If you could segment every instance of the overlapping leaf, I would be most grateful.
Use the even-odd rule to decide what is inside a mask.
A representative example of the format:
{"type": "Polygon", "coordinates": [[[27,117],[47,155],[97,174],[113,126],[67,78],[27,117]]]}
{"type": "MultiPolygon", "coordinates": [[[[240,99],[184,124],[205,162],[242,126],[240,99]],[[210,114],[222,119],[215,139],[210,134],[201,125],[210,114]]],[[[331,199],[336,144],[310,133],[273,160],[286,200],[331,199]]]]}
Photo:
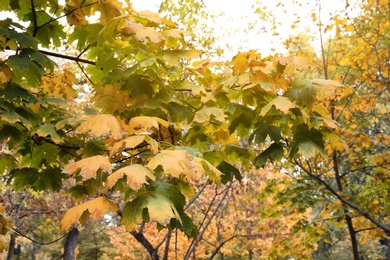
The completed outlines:
{"type": "Polygon", "coordinates": [[[66,230],[71,227],[74,223],[79,222],[83,223],[87,217],[91,216],[93,218],[97,220],[101,220],[104,216],[106,214],[111,211],[115,212],[119,209],[116,203],[109,199],[104,197],[99,197],[81,204],[74,207],[68,210],[63,217],[61,221],[61,229],[66,230]]]}
{"type": "Polygon", "coordinates": [[[121,168],[108,176],[106,182],[106,190],[108,190],[112,188],[118,181],[126,176],[126,180],[127,186],[134,190],[139,190],[144,184],[148,184],[147,178],[154,180],[156,179],[152,172],[147,168],[142,165],[138,164],[132,164],[132,165],[121,168]]]}

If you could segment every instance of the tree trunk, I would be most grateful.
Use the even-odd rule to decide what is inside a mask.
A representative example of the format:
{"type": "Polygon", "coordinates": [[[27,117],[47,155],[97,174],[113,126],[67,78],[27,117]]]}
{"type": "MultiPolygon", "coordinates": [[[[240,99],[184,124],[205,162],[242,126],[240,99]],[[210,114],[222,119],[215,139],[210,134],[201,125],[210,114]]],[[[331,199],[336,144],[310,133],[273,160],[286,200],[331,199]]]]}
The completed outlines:
{"type": "Polygon", "coordinates": [[[383,239],[380,239],[380,243],[384,246],[385,246],[384,252],[385,256],[384,260],[390,260],[390,239],[385,238],[381,238],[383,239]]]}
{"type": "Polygon", "coordinates": [[[77,228],[73,228],[69,233],[67,237],[66,242],[64,248],[64,260],[74,260],[75,258],[75,249],[77,245],[78,240],[78,236],[79,232],[77,228]]]}
{"type": "Polygon", "coordinates": [[[13,259],[15,247],[16,241],[15,235],[11,234],[10,237],[10,241],[8,250],[7,259],[7,260],[11,260],[13,259]]]}

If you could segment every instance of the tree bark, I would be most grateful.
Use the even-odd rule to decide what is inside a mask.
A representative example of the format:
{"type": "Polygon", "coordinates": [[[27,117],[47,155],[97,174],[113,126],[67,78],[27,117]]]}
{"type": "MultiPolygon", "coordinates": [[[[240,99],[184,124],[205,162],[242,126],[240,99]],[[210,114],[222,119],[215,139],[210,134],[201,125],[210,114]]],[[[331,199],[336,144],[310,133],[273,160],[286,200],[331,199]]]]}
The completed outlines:
{"type": "Polygon", "coordinates": [[[64,248],[64,260],[74,260],[75,258],[75,249],[77,245],[78,240],[78,236],[79,232],[77,228],[73,228],[69,233],[66,240],[64,248]]]}
{"type": "Polygon", "coordinates": [[[7,260],[11,260],[13,259],[15,247],[16,241],[15,235],[11,234],[10,237],[10,241],[8,249],[7,260]]]}

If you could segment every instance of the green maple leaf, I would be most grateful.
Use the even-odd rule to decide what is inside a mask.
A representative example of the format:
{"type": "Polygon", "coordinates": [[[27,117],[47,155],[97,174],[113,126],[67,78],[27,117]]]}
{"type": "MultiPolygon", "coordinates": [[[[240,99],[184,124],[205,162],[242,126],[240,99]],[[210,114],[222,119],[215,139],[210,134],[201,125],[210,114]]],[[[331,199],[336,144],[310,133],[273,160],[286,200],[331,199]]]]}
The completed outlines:
{"type": "Polygon", "coordinates": [[[299,153],[308,158],[316,156],[316,151],[323,155],[325,155],[324,143],[321,132],[315,129],[310,129],[306,124],[302,124],[297,126],[294,132],[294,137],[293,135],[294,140],[290,155],[291,158],[295,157],[299,153]]]}
{"type": "Polygon", "coordinates": [[[164,226],[165,226],[174,218],[181,222],[180,216],[173,203],[164,195],[158,192],[147,192],[137,197],[132,201],[126,204],[124,208],[122,217],[121,224],[125,226],[127,231],[132,231],[136,225],[141,224],[143,220],[147,222],[151,221],[155,221],[164,226]]]}
{"type": "Polygon", "coordinates": [[[224,184],[228,183],[228,182],[233,180],[233,176],[239,181],[241,181],[242,177],[242,176],[239,170],[232,165],[224,161],[222,161],[217,167],[217,169],[221,171],[223,174],[221,177],[221,182],[224,184]]]}
{"type": "Polygon", "coordinates": [[[33,185],[40,175],[37,168],[21,168],[19,169],[15,169],[10,172],[10,177],[9,182],[10,184],[12,179],[12,185],[15,190],[19,191],[24,189],[29,185],[33,185]]]}
{"type": "Polygon", "coordinates": [[[11,171],[17,167],[17,162],[15,158],[12,155],[8,154],[1,154],[0,157],[0,175],[2,175],[4,174],[6,169],[9,171],[11,171]]]}
{"type": "Polygon", "coordinates": [[[265,166],[267,161],[270,160],[271,160],[271,162],[282,159],[284,152],[283,146],[275,142],[272,144],[265,150],[259,155],[255,158],[254,162],[257,167],[263,167],[265,166]]]}
{"type": "Polygon", "coordinates": [[[31,135],[36,134],[41,137],[50,139],[54,142],[56,143],[60,143],[64,140],[60,133],[56,131],[55,127],[52,125],[51,125],[45,124],[47,125],[43,125],[31,131],[31,135]]]}
{"type": "Polygon", "coordinates": [[[13,102],[19,99],[25,101],[30,105],[36,103],[44,104],[43,102],[25,89],[16,84],[7,84],[5,88],[0,91],[0,97],[3,97],[6,101],[13,102]]]}

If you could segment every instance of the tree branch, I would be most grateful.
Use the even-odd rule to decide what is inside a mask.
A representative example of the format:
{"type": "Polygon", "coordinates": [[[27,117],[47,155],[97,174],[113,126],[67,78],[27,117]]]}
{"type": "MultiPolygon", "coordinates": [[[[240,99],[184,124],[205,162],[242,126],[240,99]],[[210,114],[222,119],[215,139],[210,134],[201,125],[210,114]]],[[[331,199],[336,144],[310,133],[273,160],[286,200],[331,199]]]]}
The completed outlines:
{"type": "Polygon", "coordinates": [[[57,53],[47,51],[43,50],[39,50],[39,52],[41,52],[43,54],[54,57],[70,60],[78,62],[87,63],[87,64],[96,65],[96,62],[84,59],[77,57],[70,56],[57,53]]]}

